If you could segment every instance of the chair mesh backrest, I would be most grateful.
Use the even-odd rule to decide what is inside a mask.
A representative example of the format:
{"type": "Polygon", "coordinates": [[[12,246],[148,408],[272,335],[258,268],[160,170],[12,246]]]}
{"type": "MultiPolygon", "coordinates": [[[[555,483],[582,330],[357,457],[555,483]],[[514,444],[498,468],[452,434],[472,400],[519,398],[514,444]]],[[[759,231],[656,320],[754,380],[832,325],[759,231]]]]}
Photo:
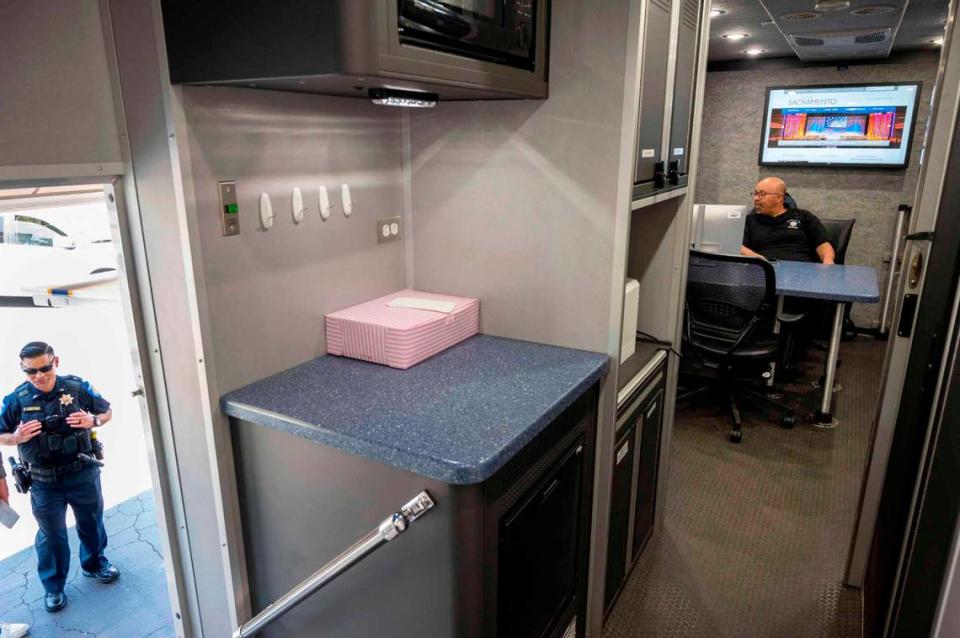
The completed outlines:
{"type": "Polygon", "coordinates": [[[703,253],[692,251],[689,263],[686,302],[688,318],[694,326],[737,332],[745,328],[753,317],[765,315],[770,312],[775,301],[775,286],[772,266],[760,259],[703,253]]]}

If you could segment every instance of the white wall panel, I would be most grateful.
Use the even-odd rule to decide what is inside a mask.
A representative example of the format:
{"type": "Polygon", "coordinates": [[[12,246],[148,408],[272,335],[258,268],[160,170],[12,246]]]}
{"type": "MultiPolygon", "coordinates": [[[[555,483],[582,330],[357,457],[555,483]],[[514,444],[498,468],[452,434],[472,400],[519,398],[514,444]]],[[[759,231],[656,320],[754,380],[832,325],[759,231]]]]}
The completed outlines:
{"type": "Polygon", "coordinates": [[[402,148],[399,109],[376,106],[365,100],[233,88],[185,87],[179,90],[188,138],[193,201],[191,212],[197,219],[208,310],[220,392],[226,392],[325,353],[323,314],[403,288],[404,284],[403,242],[376,244],[376,218],[398,215],[404,210],[401,180],[402,148]],[[225,237],[221,234],[217,181],[236,180],[242,234],[225,237]],[[270,231],[261,230],[258,214],[258,199],[261,192],[270,194],[276,221],[270,231]],[[317,186],[326,185],[334,208],[329,219],[323,222],[318,214],[317,186]],[[307,211],[302,222],[295,226],[291,213],[292,188],[300,187],[307,211]],[[348,218],[342,214],[340,184],[350,184],[354,213],[348,218]]]}
{"type": "Polygon", "coordinates": [[[85,172],[78,165],[117,163],[122,161],[98,0],[6,0],[0,3],[0,159],[0,179],[66,176],[85,172]],[[75,165],[53,174],[37,170],[45,165],[75,165]],[[24,166],[34,167],[29,175],[13,169],[24,166]]]}
{"type": "Polygon", "coordinates": [[[433,111],[411,114],[412,203],[415,226],[413,249],[415,282],[419,289],[480,297],[484,333],[604,352],[608,351],[610,300],[627,39],[628,3],[555,2],[552,8],[550,92],[548,100],[442,103],[433,111]]]}

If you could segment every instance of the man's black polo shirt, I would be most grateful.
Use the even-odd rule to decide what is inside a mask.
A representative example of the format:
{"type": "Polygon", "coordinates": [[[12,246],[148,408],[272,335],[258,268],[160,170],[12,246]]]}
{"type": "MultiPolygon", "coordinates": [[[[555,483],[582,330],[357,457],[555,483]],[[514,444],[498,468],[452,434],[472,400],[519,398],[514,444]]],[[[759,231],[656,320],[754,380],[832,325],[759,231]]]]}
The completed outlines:
{"type": "Polygon", "coordinates": [[[829,240],[825,228],[817,217],[807,210],[792,208],[775,217],[752,212],[746,217],[743,238],[743,245],[769,259],[815,262],[821,261],[816,252],[816,247],[829,240]]]}

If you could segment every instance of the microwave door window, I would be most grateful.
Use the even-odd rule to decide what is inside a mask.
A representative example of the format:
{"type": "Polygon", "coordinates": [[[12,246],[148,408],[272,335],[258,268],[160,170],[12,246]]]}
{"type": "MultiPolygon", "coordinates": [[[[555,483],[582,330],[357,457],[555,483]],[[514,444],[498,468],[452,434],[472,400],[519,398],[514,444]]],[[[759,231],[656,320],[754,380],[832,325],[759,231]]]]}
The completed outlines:
{"type": "Polygon", "coordinates": [[[438,50],[453,54],[531,70],[535,68],[535,38],[537,5],[544,0],[398,0],[399,12],[399,33],[401,43],[438,50]]]}

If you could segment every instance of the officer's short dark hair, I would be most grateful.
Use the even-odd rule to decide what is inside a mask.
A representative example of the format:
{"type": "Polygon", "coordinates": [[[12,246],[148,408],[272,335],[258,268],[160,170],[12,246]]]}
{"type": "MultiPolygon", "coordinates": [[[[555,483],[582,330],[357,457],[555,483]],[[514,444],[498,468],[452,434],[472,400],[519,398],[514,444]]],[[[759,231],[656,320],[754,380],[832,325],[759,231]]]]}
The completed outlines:
{"type": "Polygon", "coordinates": [[[54,351],[51,345],[44,342],[36,341],[25,344],[18,355],[21,360],[44,355],[49,355],[54,356],[54,351]]]}

